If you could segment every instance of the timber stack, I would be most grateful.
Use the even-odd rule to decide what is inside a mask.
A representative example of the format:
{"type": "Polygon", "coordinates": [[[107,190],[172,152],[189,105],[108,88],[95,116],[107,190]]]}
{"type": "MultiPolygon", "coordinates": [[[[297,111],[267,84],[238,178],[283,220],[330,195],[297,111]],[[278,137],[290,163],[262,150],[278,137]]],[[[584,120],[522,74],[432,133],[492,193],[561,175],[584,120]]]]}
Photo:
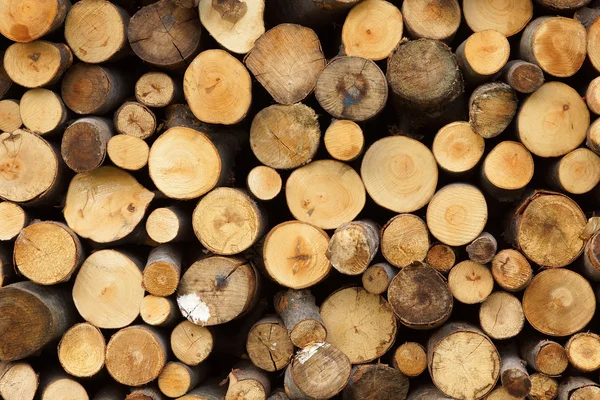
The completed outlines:
{"type": "Polygon", "coordinates": [[[596,315],[600,284],[600,57],[600,0],[0,0],[0,398],[6,400],[433,400],[600,400],[600,321],[596,315]]]}

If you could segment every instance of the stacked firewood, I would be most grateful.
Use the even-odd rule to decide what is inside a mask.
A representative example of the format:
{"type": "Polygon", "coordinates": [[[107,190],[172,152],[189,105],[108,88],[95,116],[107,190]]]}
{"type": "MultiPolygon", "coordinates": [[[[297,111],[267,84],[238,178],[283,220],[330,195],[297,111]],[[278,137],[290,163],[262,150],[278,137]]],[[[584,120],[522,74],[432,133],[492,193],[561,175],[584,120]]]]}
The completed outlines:
{"type": "Polygon", "coordinates": [[[0,0],[0,291],[0,399],[11,400],[156,400],[175,398],[190,400],[282,400],[286,399],[469,400],[600,400],[600,324],[595,317],[600,275],[600,133],[600,0],[29,0],[0,0]]]}

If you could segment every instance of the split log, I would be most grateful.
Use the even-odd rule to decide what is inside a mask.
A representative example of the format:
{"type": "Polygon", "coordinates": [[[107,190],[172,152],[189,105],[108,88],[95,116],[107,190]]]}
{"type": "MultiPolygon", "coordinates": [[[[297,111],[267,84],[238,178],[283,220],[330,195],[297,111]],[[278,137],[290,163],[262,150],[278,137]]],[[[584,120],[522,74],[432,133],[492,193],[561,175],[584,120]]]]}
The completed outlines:
{"type": "Polygon", "coordinates": [[[111,337],[106,349],[106,367],[111,377],[121,384],[131,386],[139,386],[147,383],[157,378],[164,367],[167,358],[168,350],[167,342],[160,332],[146,325],[133,325],[120,330],[111,337]]]}
{"type": "Polygon", "coordinates": [[[108,243],[120,240],[132,232],[142,219],[149,204],[155,195],[139,184],[132,175],[115,167],[104,166],[91,172],[78,174],[71,181],[66,197],[64,212],[65,219],[70,228],[81,237],[90,239],[98,243],[108,243]],[[108,216],[104,210],[110,208],[114,211],[108,216]],[[98,192],[98,187],[102,187],[102,191],[98,192]]]}
{"type": "Polygon", "coordinates": [[[427,356],[425,348],[421,344],[414,342],[406,342],[397,348],[393,356],[393,362],[394,368],[396,368],[405,375],[409,377],[415,377],[421,375],[427,368],[427,356]]]}
{"type": "Polygon", "coordinates": [[[284,380],[286,392],[291,399],[329,399],[339,393],[348,383],[351,373],[351,364],[345,354],[330,343],[322,342],[314,342],[298,351],[286,370],[284,380]]]}
{"type": "Polygon", "coordinates": [[[464,85],[463,80],[456,57],[443,42],[430,39],[418,39],[400,45],[388,60],[386,76],[392,93],[392,99],[397,109],[401,121],[406,121],[410,127],[415,129],[427,126],[442,126],[457,119],[454,108],[461,103],[461,96],[464,91],[464,85]]]}
{"type": "Polygon", "coordinates": [[[495,146],[488,154],[484,160],[481,171],[481,176],[482,188],[496,199],[507,202],[515,200],[520,198],[533,177],[535,165],[532,155],[523,144],[513,141],[502,141],[495,146]]]}
{"type": "Polygon", "coordinates": [[[30,218],[23,208],[17,204],[6,201],[0,203],[0,241],[9,241],[14,239],[30,222],[30,218]]]}
{"type": "Polygon", "coordinates": [[[223,255],[231,255],[238,254],[250,248],[262,237],[266,230],[266,214],[251,197],[244,190],[233,188],[215,188],[203,197],[198,203],[192,214],[191,220],[194,233],[202,245],[213,253],[223,255]]]}
{"type": "Polygon", "coordinates": [[[586,137],[586,146],[598,154],[600,153],[600,118],[597,118],[589,127],[586,137]]]}
{"type": "Polygon", "coordinates": [[[28,363],[20,362],[16,363],[6,362],[0,362],[0,396],[6,400],[33,400],[37,390],[39,382],[38,374],[34,370],[28,363]]]}
{"type": "Polygon", "coordinates": [[[413,329],[432,329],[441,325],[450,317],[453,307],[453,298],[446,282],[441,274],[426,264],[417,262],[405,267],[392,279],[387,294],[388,300],[400,322],[413,329]]]}
{"type": "Polygon", "coordinates": [[[568,197],[555,192],[543,191],[536,191],[525,199],[513,215],[511,224],[507,233],[510,240],[532,261],[541,266],[553,268],[562,267],[572,263],[583,252],[584,242],[579,236],[587,222],[584,214],[577,204],[568,197]]]}
{"type": "Polygon", "coordinates": [[[319,160],[310,163],[292,172],[286,183],[286,200],[290,211],[297,220],[313,224],[323,229],[337,229],[340,225],[350,222],[355,219],[362,210],[366,201],[366,193],[360,177],[353,168],[338,161],[330,160],[319,160]]]}
{"type": "Polygon", "coordinates": [[[333,59],[320,74],[316,83],[315,96],[322,108],[335,118],[357,121],[363,121],[373,118],[383,110],[388,98],[388,88],[385,75],[375,62],[365,58],[354,56],[341,56],[333,59]]]}
{"type": "Polygon", "coordinates": [[[535,373],[530,376],[532,385],[531,390],[527,398],[531,400],[553,400],[556,398],[558,391],[558,383],[556,379],[540,373],[535,373]]]}
{"type": "Polygon", "coordinates": [[[122,169],[130,171],[137,171],[145,167],[148,162],[150,149],[147,143],[143,140],[137,137],[125,134],[119,134],[113,136],[110,138],[106,147],[106,153],[114,165],[122,169]]]}
{"type": "Polygon", "coordinates": [[[45,89],[31,89],[24,93],[20,102],[20,116],[25,127],[31,131],[42,136],[55,134],[61,131],[65,126],[67,122],[68,114],[66,106],[58,94],[52,91],[45,89]]]}
{"type": "Polygon", "coordinates": [[[588,281],[575,272],[565,269],[550,269],[541,272],[535,276],[525,291],[522,302],[525,315],[529,323],[537,330],[542,333],[553,336],[568,336],[584,328],[591,320],[595,312],[596,304],[594,293],[588,281]]]}
{"type": "Polygon", "coordinates": [[[520,43],[520,55],[523,60],[536,64],[545,72],[552,76],[561,78],[573,76],[581,68],[586,57],[587,37],[585,27],[578,21],[572,18],[544,16],[537,18],[529,23],[523,32],[520,43]]]}
{"type": "Polygon", "coordinates": [[[146,221],[145,228],[148,235],[152,240],[160,244],[183,241],[191,237],[192,229],[192,222],[189,214],[189,210],[181,206],[173,205],[174,206],[155,208],[149,215],[146,221]]]}
{"type": "Polygon", "coordinates": [[[501,384],[509,395],[518,398],[523,398],[530,393],[531,387],[531,380],[529,375],[525,366],[527,364],[519,356],[517,347],[513,342],[502,345],[498,348],[501,360],[500,375],[501,384]]]}
{"type": "Polygon", "coordinates": [[[375,360],[383,356],[391,347],[395,341],[397,329],[396,320],[391,307],[383,297],[369,293],[361,287],[351,287],[335,291],[321,305],[320,313],[327,331],[327,341],[343,352],[348,358],[352,364],[361,364],[375,360]]]}
{"type": "Polygon", "coordinates": [[[274,168],[261,165],[252,169],[248,174],[246,184],[249,191],[256,199],[264,201],[272,200],[280,194],[282,187],[282,179],[279,173],[274,168]]]}
{"type": "Polygon", "coordinates": [[[398,268],[402,268],[416,261],[424,261],[430,246],[429,235],[425,222],[420,218],[411,214],[399,214],[388,221],[381,230],[381,252],[384,258],[392,265],[398,268]]]}
{"type": "Polygon", "coordinates": [[[353,7],[347,15],[342,28],[342,46],[346,55],[362,57],[376,61],[387,59],[401,41],[403,32],[403,16],[399,9],[391,3],[383,0],[365,0],[353,7]]]}
{"type": "Polygon", "coordinates": [[[4,361],[12,361],[22,359],[38,351],[51,342],[60,338],[63,333],[75,322],[75,312],[72,303],[67,294],[60,289],[49,288],[37,285],[30,281],[16,283],[0,288],[0,330],[3,334],[3,339],[0,343],[0,359],[4,361]]]}
{"type": "Polygon", "coordinates": [[[226,182],[233,166],[234,157],[237,150],[234,137],[223,132],[223,136],[213,135],[209,128],[203,130],[176,126],[169,129],[157,138],[150,150],[148,166],[150,176],[157,188],[168,197],[181,200],[190,200],[204,195],[215,187],[220,186],[226,182]]]}
{"type": "Polygon", "coordinates": [[[130,324],[138,317],[142,301],[144,297],[144,291],[142,284],[141,264],[138,260],[116,250],[101,250],[91,254],[84,262],[79,271],[75,280],[72,294],[75,305],[80,315],[87,321],[100,328],[107,329],[121,328],[130,324]]]}
{"type": "Polygon", "coordinates": [[[100,329],[88,323],[78,323],[69,329],[62,337],[58,345],[58,357],[60,364],[66,372],[75,377],[87,378],[95,375],[104,367],[105,357],[106,341],[100,329]]]}
{"type": "Polygon", "coordinates": [[[114,125],[117,132],[121,134],[125,134],[137,137],[141,139],[146,139],[152,136],[156,130],[157,126],[156,116],[154,114],[151,110],[142,104],[131,101],[126,102],[118,108],[114,115],[114,125]]]}
{"type": "Polygon", "coordinates": [[[157,247],[151,250],[143,271],[143,286],[146,291],[155,296],[168,296],[174,293],[179,283],[182,266],[182,254],[179,248],[169,244],[165,244],[157,247]]]}
{"type": "Polygon", "coordinates": [[[517,111],[517,101],[516,92],[507,84],[500,82],[492,82],[477,87],[473,92],[469,100],[469,121],[474,132],[487,139],[495,137],[501,134],[506,129],[513,119],[517,111]]]}
{"type": "Polygon", "coordinates": [[[140,59],[156,67],[170,69],[183,69],[198,52],[200,47],[201,25],[196,10],[177,6],[175,2],[167,0],[161,0],[155,3],[143,7],[133,15],[129,22],[127,36],[132,49],[140,59]]]}
{"type": "Polygon", "coordinates": [[[245,54],[252,50],[256,41],[265,31],[263,15],[265,7],[265,0],[246,2],[235,0],[216,1],[210,0],[199,0],[199,7],[200,21],[209,34],[222,46],[233,53],[245,54]]]}
{"type": "Polygon", "coordinates": [[[125,55],[128,49],[127,34],[127,26],[130,18],[126,11],[118,5],[107,1],[97,0],[83,0],[74,4],[69,11],[65,20],[65,30],[64,35],[67,43],[77,58],[84,62],[95,64],[117,59],[125,55]]]}
{"type": "Polygon", "coordinates": [[[52,85],[59,81],[62,76],[71,65],[73,61],[73,55],[69,47],[62,43],[55,43],[39,40],[28,43],[14,43],[6,49],[4,56],[4,67],[7,74],[13,82],[28,88],[35,88],[45,86],[52,85]]]}
{"type": "Polygon", "coordinates": [[[466,250],[468,254],[470,260],[480,264],[486,264],[492,261],[496,254],[498,248],[498,244],[495,238],[489,232],[484,232],[470,243],[470,244],[466,246],[466,250]]]}
{"type": "Polygon", "coordinates": [[[424,1],[416,0],[407,0],[402,3],[402,15],[404,22],[404,26],[408,34],[414,39],[423,38],[436,39],[447,43],[451,42],[459,27],[461,20],[461,8],[457,0],[428,0],[424,1]]]}
{"type": "Polygon", "coordinates": [[[522,340],[520,351],[522,357],[526,360],[529,367],[541,373],[551,376],[558,376],[564,372],[568,365],[568,360],[566,351],[562,345],[553,341],[536,337],[529,337],[522,340]]]}
{"type": "Polygon", "coordinates": [[[176,302],[174,299],[166,297],[161,297],[152,295],[148,295],[143,298],[140,307],[140,316],[145,323],[151,326],[168,327],[175,325],[182,318],[176,302]]]}
{"type": "Polygon", "coordinates": [[[579,148],[572,151],[553,163],[549,169],[547,178],[552,187],[558,190],[573,194],[581,194],[588,193],[597,186],[600,181],[600,157],[590,149],[584,148],[579,148]]]}
{"type": "Polygon", "coordinates": [[[378,295],[387,292],[389,286],[393,278],[398,271],[387,263],[377,263],[367,268],[362,275],[362,282],[363,286],[367,292],[378,295]]]}
{"type": "Polygon", "coordinates": [[[337,160],[345,162],[353,161],[360,156],[363,151],[364,145],[364,137],[363,132],[359,125],[350,120],[340,120],[332,119],[331,123],[324,134],[324,144],[327,151],[331,157],[337,160]]]}
{"type": "Polygon", "coordinates": [[[493,29],[508,37],[515,35],[524,29],[533,16],[533,5],[531,0],[521,0],[498,3],[494,0],[466,0],[463,4],[463,9],[464,17],[468,26],[475,32],[493,29]]]}
{"type": "Polygon", "coordinates": [[[180,398],[179,400],[223,400],[225,396],[226,392],[226,386],[221,385],[219,381],[212,381],[214,382],[205,383],[198,386],[192,390],[186,395],[180,398]]]}
{"type": "Polygon", "coordinates": [[[256,400],[266,400],[271,391],[270,381],[268,375],[263,371],[246,361],[239,364],[229,373],[228,378],[229,382],[227,391],[225,396],[225,400],[235,400],[239,399],[256,400]]]}
{"type": "MultiPolygon", "coordinates": [[[[326,60],[317,34],[311,29],[303,26],[292,24],[280,24],[269,30],[258,39],[244,61],[247,67],[277,103],[291,105],[300,102],[310,95],[315,88],[319,75],[326,65],[326,60]]],[[[282,5],[282,7],[295,7],[292,5],[282,5]]]]}
{"type": "Polygon", "coordinates": [[[500,375],[500,358],[496,348],[490,339],[479,330],[471,325],[456,322],[447,324],[439,330],[429,339],[427,347],[428,361],[428,368],[434,384],[444,393],[455,398],[472,399],[483,397],[493,389],[500,375]],[[457,379],[463,384],[456,385],[457,379]],[[460,364],[463,368],[455,368],[460,364]]]}
{"type": "Polygon", "coordinates": [[[488,215],[487,203],[481,191],[474,186],[460,183],[454,183],[446,186],[437,191],[428,204],[426,217],[427,225],[432,235],[441,242],[451,246],[461,246],[469,243],[480,235],[487,221],[488,215]]]}
{"type": "Polygon", "coordinates": [[[523,308],[520,300],[511,294],[505,292],[499,291],[491,294],[481,305],[479,312],[479,320],[482,330],[491,338],[497,340],[509,339],[518,335],[523,330],[525,319],[523,308]]]}
{"type": "Polygon", "coordinates": [[[441,273],[448,273],[455,264],[456,262],[456,254],[452,247],[442,243],[437,243],[431,246],[426,255],[425,262],[441,273]]]}
{"type": "Polygon", "coordinates": [[[379,364],[367,364],[353,367],[349,381],[342,393],[344,400],[388,400],[405,399],[407,395],[409,387],[409,382],[406,376],[405,376],[397,370],[385,365],[379,364]]]}
{"type": "Polygon", "coordinates": [[[282,320],[278,316],[270,315],[262,318],[253,325],[248,335],[246,343],[246,350],[250,359],[255,366],[263,370],[270,372],[274,372],[285,368],[289,363],[294,354],[294,346],[291,340],[287,329],[282,320]]]}
{"type": "Polygon", "coordinates": [[[510,85],[513,90],[520,93],[529,94],[534,92],[542,86],[544,82],[544,74],[540,67],[535,64],[520,60],[512,60],[505,65],[497,78],[510,85]]]}
{"type": "Polygon", "coordinates": [[[254,267],[243,258],[216,256],[212,256],[200,260],[193,263],[182,277],[177,290],[177,302],[181,312],[189,321],[202,326],[211,326],[226,323],[239,317],[251,309],[257,299],[258,289],[258,275],[254,267]]]}
{"type": "Polygon", "coordinates": [[[465,260],[454,266],[450,271],[448,277],[448,285],[455,299],[466,304],[475,304],[484,302],[493,291],[494,281],[490,270],[485,266],[469,260],[465,260]]]}
{"type": "Polygon", "coordinates": [[[0,101],[0,130],[4,132],[12,132],[22,127],[23,123],[22,118],[20,112],[20,100],[9,99],[5,99],[0,101]]]}
{"type": "Polygon", "coordinates": [[[204,362],[213,350],[213,336],[211,332],[208,328],[197,325],[189,321],[185,320],[177,325],[171,333],[170,340],[171,349],[176,358],[187,365],[196,366],[204,362]]]}
{"type": "Polygon", "coordinates": [[[135,88],[135,97],[138,102],[148,107],[162,108],[175,103],[183,99],[183,91],[182,84],[179,80],[175,80],[164,72],[148,72],[140,77],[136,83],[135,88]]]}
{"type": "Polygon", "coordinates": [[[253,153],[261,163],[276,169],[292,169],[303,165],[311,161],[316,154],[319,145],[321,134],[316,112],[311,108],[300,103],[292,105],[272,105],[258,112],[253,119],[250,131],[250,145],[253,153]]]}
{"type": "Polygon", "coordinates": [[[42,374],[38,391],[40,400],[62,400],[66,399],[87,400],[89,399],[86,389],[78,382],[62,372],[48,371],[48,374],[42,374]]]}
{"type": "Polygon", "coordinates": [[[32,204],[49,203],[56,199],[62,192],[64,185],[64,173],[65,167],[60,157],[58,149],[42,138],[26,130],[19,129],[11,133],[0,133],[0,169],[5,172],[0,175],[0,197],[5,200],[20,203],[32,204]]]}
{"type": "Polygon", "coordinates": [[[238,123],[246,117],[252,101],[251,80],[250,75],[242,63],[228,53],[222,50],[207,50],[200,54],[192,61],[185,74],[183,87],[185,96],[191,110],[199,120],[208,123],[230,125],[238,123]]]}
{"type": "Polygon", "coordinates": [[[197,367],[193,368],[181,362],[168,362],[164,367],[158,377],[158,387],[163,394],[171,398],[179,398],[184,395],[197,386],[204,376],[203,371],[197,367]]]}
{"type": "Polygon", "coordinates": [[[322,342],[327,337],[327,332],[317,306],[315,304],[315,299],[309,290],[288,290],[285,292],[280,292],[275,296],[274,303],[275,310],[279,314],[288,330],[291,342],[297,347],[304,348],[313,342],[322,342]]]}
{"type": "Polygon", "coordinates": [[[62,25],[69,9],[71,5],[69,0],[56,0],[46,1],[39,4],[34,0],[10,0],[3,2],[0,6],[0,33],[9,39],[18,42],[30,42],[54,31],[59,29],[62,25]]]}
{"type": "Polygon", "coordinates": [[[441,128],[436,135],[431,149],[439,167],[444,171],[453,175],[466,174],[474,169],[481,159],[485,149],[485,145],[483,137],[475,133],[468,122],[459,121],[450,123],[441,128]]]}
{"type": "Polygon", "coordinates": [[[99,117],[85,117],[76,120],[68,126],[63,135],[61,146],[61,152],[63,159],[69,168],[78,173],[89,172],[99,168],[103,163],[106,157],[108,143],[110,139],[114,134],[114,130],[111,121],[105,118],[99,117]]]}
{"type": "Polygon", "coordinates": [[[81,63],[77,63],[68,70],[61,84],[62,99],[69,109],[78,114],[89,114],[102,115],[114,109],[122,103],[128,92],[129,83],[124,74],[120,71],[114,70],[104,66],[81,63]]]}
{"type": "Polygon", "coordinates": [[[379,140],[372,144],[364,155],[361,166],[361,176],[367,191],[374,202],[383,207],[398,213],[405,212],[413,212],[425,206],[434,194],[438,179],[438,173],[436,161],[430,150],[419,141],[403,136],[390,136],[379,140]]]}
{"type": "Polygon", "coordinates": [[[358,275],[363,273],[376,255],[379,248],[379,227],[374,221],[368,220],[360,220],[343,224],[338,227],[331,238],[327,252],[327,257],[335,269],[342,274],[351,275],[358,275]]]}
{"type": "Polygon", "coordinates": [[[456,50],[456,55],[464,77],[465,81],[471,85],[476,86],[492,79],[507,63],[510,53],[510,44],[504,35],[496,30],[482,30],[474,33],[458,46],[456,50]]]}
{"type": "Polygon", "coordinates": [[[289,221],[278,225],[271,229],[264,240],[262,255],[266,271],[271,278],[280,285],[294,289],[308,288],[322,281],[330,273],[331,265],[326,256],[329,243],[329,237],[326,232],[315,226],[299,221],[289,221]]]}
{"type": "Polygon", "coordinates": [[[84,253],[81,242],[76,234],[63,223],[51,221],[37,221],[23,229],[19,234],[15,241],[13,257],[15,266],[22,275],[35,283],[43,285],[52,285],[68,281],[84,260],[84,253]],[[56,249],[61,249],[57,253],[56,249]]]}
{"type": "Polygon", "coordinates": [[[600,385],[588,378],[572,376],[561,382],[559,386],[557,400],[582,400],[598,398],[600,395],[600,385]]]}
{"type": "Polygon", "coordinates": [[[592,1],[590,0],[536,0],[537,3],[541,5],[554,11],[568,11],[575,10],[588,4],[592,1]]]}
{"type": "Polygon", "coordinates": [[[565,348],[569,362],[577,369],[584,372],[591,372],[600,369],[600,336],[591,332],[586,332],[582,333],[577,333],[570,338],[565,345],[565,348]]]}

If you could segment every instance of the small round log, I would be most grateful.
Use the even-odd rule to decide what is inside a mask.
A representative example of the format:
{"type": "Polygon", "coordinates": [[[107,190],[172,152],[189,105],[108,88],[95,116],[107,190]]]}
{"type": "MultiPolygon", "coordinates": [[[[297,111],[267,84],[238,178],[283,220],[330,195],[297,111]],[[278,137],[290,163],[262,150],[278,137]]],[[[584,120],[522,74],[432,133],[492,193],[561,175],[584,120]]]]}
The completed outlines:
{"type": "Polygon", "coordinates": [[[126,102],[118,108],[114,115],[114,125],[117,132],[121,134],[125,134],[137,137],[141,139],[146,139],[152,136],[156,130],[157,126],[156,116],[154,114],[151,110],[142,104],[131,101],[126,102]]]}
{"type": "Polygon", "coordinates": [[[415,377],[421,375],[427,368],[427,356],[425,348],[421,344],[414,342],[405,342],[396,349],[393,356],[393,366],[405,375],[409,377],[415,377]]]}
{"type": "Polygon", "coordinates": [[[556,379],[540,373],[535,373],[530,376],[532,385],[530,392],[527,398],[531,400],[553,400],[556,398],[558,391],[558,383],[556,379]]]}
{"type": "Polygon", "coordinates": [[[381,112],[387,102],[388,94],[388,88],[385,76],[376,63],[368,59],[356,56],[341,56],[333,59],[320,74],[316,85],[315,96],[322,108],[335,118],[340,119],[347,119],[355,121],[363,121],[373,118],[381,112]]]}
{"type": "Polygon", "coordinates": [[[249,191],[256,199],[264,201],[272,200],[280,194],[282,187],[282,179],[279,173],[273,168],[261,165],[252,169],[248,174],[246,183],[249,191]]]}
{"type": "Polygon", "coordinates": [[[572,271],[564,269],[549,269],[537,274],[525,291],[522,302],[525,315],[528,321],[535,329],[544,334],[554,336],[568,336],[584,328],[591,320],[595,312],[596,302],[594,293],[588,281],[578,274],[572,271]]]}
{"type": "Polygon", "coordinates": [[[38,375],[28,363],[22,362],[13,363],[11,362],[0,362],[0,396],[6,400],[33,400],[35,396],[39,383],[39,379],[38,375]]]}
{"type": "Polygon", "coordinates": [[[383,294],[387,291],[391,281],[398,271],[393,267],[386,263],[377,263],[367,268],[362,275],[362,283],[366,291],[373,294],[383,294]]]}
{"type": "Polygon", "coordinates": [[[450,271],[448,277],[448,285],[455,299],[466,304],[475,304],[484,302],[492,292],[494,284],[494,280],[490,271],[486,266],[477,263],[470,260],[465,260],[454,266],[450,271]]]}
{"type": "Polygon", "coordinates": [[[79,323],[70,328],[62,337],[58,346],[58,357],[60,364],[67,373],[76,377],[87,378],[95,375],[104,367],[105,357],[106,341],[100,329],[88,323],[79,323]]]}
{"type": "Polygon", "coordinates": [[[108,142],[114,134],[114,130],[111,121],[105,118],[99,117],[86,117],[75,120],[68,126],[63,135],[61,146],[61,152],[63,159],[69,168],[78,173],[89,172],[99,168],[103,163],[106,157],[108,142]]]}
{"type": "Polygon", "coordinates": [[[503,201],[511,201],[519,198],[533,177],[535,164],[532,156],[525,146],[518,142],[510,141],[502,141],[495,146],[488,154],[484,160],[481,171],[481,175],[482,187],[491,195],[496,199],[503,201]]]}
{"type": "Polygon", "coordinates": [[[425,260],[425,262],[441,273],[448,273],[455,264],[456,262],[456,254],[453,248],[445,244],[441,243],[435,243],[428,251],[425,260]]]}
{"type": "Polygon", "coordinates": [[[570,338],[565,345],[565,349],[570,363],[579,370],[585,372],[591,372],[600,369],[600,336],[591,332],[585,332],[581,333],[577,333],[570,338]]]}
{"type": "Polygon", "coordinates": [[[404,22],[404,26],[408,34],[414,39],[423,38],[436,39],[448,43],[453,39],[460,25],[461,19],[461,8],[457,0],[428,0],[424,1],[416,0],[407,0],[402,3],[402,15],[404,22]]]}
{"type": "Polygon", "coordinates": [[[162,370],[158,378],[158,386],[161,392],[166,396],[172,398],[179,398],[187,393],[191,390],[201,381],[202,375],[202,370],[197,367],[193,368],[183,363],[170,361],[166,364],[162,370]]]}
{"type": "Polygon", "coordinates": [[[532,0],[503,1],[499,3],[495,0],[464,0],[462,9],[467,25],[475,32],[493,29],[508,37],[515,35],[524,29],[533,16],[533,7],[532,0]]]}
{"type": "Polygon", "coordinates": [[[491,338],[497,340],[502,340],[512,338],[518,335],[522,330],[524,326],[525,318],[521,301],[513,295],[506,292],[499,291],[493,293],[481,304],[479,312],[479,320],[482,330],[491,338]]]}
{"type": "Polygon", "coordinates": [[[149,295],[145,296],[140,305],[140,316],[145,323],[151,326],[168,327],[175,325],[182,318],[178,308],[176,301],[171,298],[149,295]]]}
{"type": "Polygon", "coordinates": [[[480,264],[486,264],[492,261],[496,254],[498,246],[498,244],[494,236],[487,232],[483,232],[483,233],[473,240],[470,244],[466,246],[466,250],[468,254],[470,260],[480,264]]]}
{"type": "Polygon", "coordinates": [[[381,251],[384,258],[392,265],[398,268],[402,268],[416,261],[424,261],[430,246],[429,235],[425,222],[420,218],[411,214],[399,214],[391,219],[381,230],[381,251]]]}
{"type": "Polygon", "coordinates": [[[56,30],[60,28],[64,21],[71,4],[69,0],[51,0],[40,3],[36,0],[7,0],[0,5],[0,33],[12,41],[21,42],[30,42],[56,30]]]}
{"type": "Polygon", "coordinates": [[[0,130],[4,132],[12,132],[22,127],[23,123],[20,111],[20,100],[9,99],[5,99],[0,101],[0,130]]]}
{"type": "Polygon", "coordinates": [[[361,166],[361,176],[367,191],[374,202],[383,207],[396,212],[414,212],[426,205],[434,194],[437,185],[438,177],[437,165],[434,157],[430,150],[419,141],[403,136],[391,136],[379,140],[372,144],[364,155],[361,166]],[[397,167],[399,161],[402,168],[397,167]]]}
{"type": "Polygon", "coordinates": [[[68,114],[66,106],[58,94],[47,89],[31,89],[24,93],[20,102],[20,115],[25,127],[31,131],[42,136],[55,134],[64,129],[67,122],[68,114]]]}
{"type": "Polygon", "coordinates": [[[176,358],[187,365],[196,366],[202,363],[209,356],[213,349],[213,336],[211,332],[208,328],[197,325],[189,321],[185,320],[177,325],[171,333],[170,340],[171,349],[176,358]]]}
{"type": "Polygon", "coordinates": [[[325,279],[331,269],[331,265],[326,255],[330,239],[326,232],[315,226],[299,221],[289,221],[278,225],[271,229],[264,240],[262,252],[265,268],[269,276],[278,283],[283,286],[295,289],[307,288],[316,284],[325,279]]]}
{"type": "Polygon", "coordinates": [[[568,360],[566,351],[564,347],[558,343],[547,339],[542,339],[532,336],[524,339],[521,343],[520,349],[521,355],[527,362],[528,366],[534,370],[549,376],[558,376],[564,372],[568,365],[568,360]]]}
{"type": "Polygon", "coordinates": [[[30,218],[23,208],[17,204],[6,201],[0,203],[0,241],[9,241],[17,237],[22,230],[30,224],[30,218]]]}
{"type": "Polygon", "coordinates": [[[161,108],[175,103],[183,98],[183,91],[181,82],[172,78],[168,74],[161,72],[148,72],[140,77],[136,83],[135,88],[135,97],[138,102],[148,107],[161,108]]]}
{"type": "Polygon", "coordinates": [[[514,342],[501,344],[498,348],[501,360],[500,378],[503,389],[508,395],[517,398],[523,398],[529,394],[531,390],[531,380],[528,372],[526,368],[526,362],[520,358],[517,347],[514,342]]]}
{"type": "Polygon", "coordinates": [[[276,311],[282,319],[289,333],[291,342],[297,347],[304,348],[313,342],[319,342],[325,340],[327,333],[323,320],[319,312],[319,308],[315,304],[315,299],[309,290],[289,290],[277,293],[274,300],[274,306],[276,311]]]}
{"type": "Polygon", "coordinates": [[[361,364],[375,360],[383,356],[391,347],[395,341],[397,328],[395,315],[391,307],[383,297],[369,293],[361,287],[351,287],[335,291],[321,304],[320,313],[327,331],[327,340],[345,354],[352,364],[361,364]]]}
{"type": "Polygon", "coordinates": [[[512,60],[505,65],[502,70],[499,77],[502,81],[508,84],[517,92],[525,94],[529,94],[534,92],[542,86],[544,82],[544,74],[540,67],[535,64],[520,60],[512,60]]]}
{"type": "Polygon", "coordinates": [[[431,149],[440,169],[453,175],[465,174],[473,170],[484,154],[485,145],[483,137],[474,132],[471,126],[468,122],[461,121],[450,123],[441,128],[436,135],[431,149]]]}
{"type": "Polygon", "coordinates": [[[456,53],[465,81],[472,85],[478,85],[488,81],[506,65],[510,54],[510,44],[504,35],[496,30],[485,30],[475,32],[457,47],[456,53]]]}
{"type": "Polygon", "coordinates": [[[182,254],[181,249],[169,244],[165,244],[157,247],[151,250],[143,271],[143,286],[146,291],[155,296],[168,296],[174,293],[179,283],[182,266],[182,254]]]}
{"type": "Polygon", "coordinates": [[[572,194],[584,194],[589,192],[597,186],[600,181],[600,157],[590,149],[584,148],[578,148],[565,155],[550,166],[547,178],[549,182],[555,189],[572,194]]]}
{"type": "Polygon", "coordinates": [[[134,136],[123,134],[119,134],[111,137],[108,142],[106,149],[106,153],[114,165],[122,169],[130,171],[137,171],[145,167],[148,162],[150,149],[147,143],[143,140],[134,136]]]}
{"type": "Polygon", "coordinates": [[[153,210],[147,218],[145,227],[148,235],[152,240],[160,244],[184,241],[191,236],[192,226],[189,209],[176,205],[168,207],[160,207],[153,210]]]}
{"type": "Polygon", "coordinates": [[[135,259],[121,252],[114,250],[101,250],[93,253],[85,260],[76,277],[72,294],[73,300],[80,315],[87,321],[97,327],[105,329],[115,329],[124,327],[130,324],[138,317],[142,301],[144,297],[144,291],[142,284],[141,264],[135,259]]]}
{"type": "Polygon", "coordinates": [[[332,119],[331,123],[324,134],[324,144],[327,151],[331,157],[337,160],[345,162],[352,161],[359,157],[363,150],[364,146],[364,137],[363,132],[359,125],[352,121],[348,120],[340,120],[332,119]]]}
{"type": "Polygon", "coordinates": [[[469,121],[474,132],[487,139],[495,137],[505,131],[513,119],[517,111],[517,99],[516,92],[507,84],[500,82],[492,82],[481,85],[474,90],[469,100],[469,121]]]}
{"type": "Polygon", "coordinates": [[[288,331],[283,322],[279,317],[272,315],[262,318],[253,325],[248,334],[246,345],[246,350],[250,359],[255,366],[263,370],[271,372],[280,370],[286,367],[289,363],[294,354],[294,346],[290,338],[288,331]]]}
{"type": "Polygon", "coordinates": [[[62,43],[55,43],[39,40],[28,43],[14,43],[6,49],[4,56],[4,67],[7,74],[12,81],[27,88],[36,88],[55,84],[59,81],[67,69],[72,65],[73,59],[73,55],[69,47],[62,43]]]}
{"type": "Polygon", "coordinates": [[[165,365],[168,353],[168,344],[160,331],[146,325],[133,325],[120,330],[111,337],[106,349],[106,367],[111,377],[121,384],[131,386],[140,386],[157,378],[165,365]]]}

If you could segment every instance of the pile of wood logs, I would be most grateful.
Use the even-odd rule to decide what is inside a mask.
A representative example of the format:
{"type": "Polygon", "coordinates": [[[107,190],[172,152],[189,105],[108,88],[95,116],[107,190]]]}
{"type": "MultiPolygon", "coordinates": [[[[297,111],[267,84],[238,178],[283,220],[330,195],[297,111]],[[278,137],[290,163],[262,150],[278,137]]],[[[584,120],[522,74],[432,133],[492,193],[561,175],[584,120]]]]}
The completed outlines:
{"type": "Polygon", "coordinates": [[[600,400],[600,322],[596,316],[600,282],[600,116],[600,0],[0,0],[0,398],[6,400],[321,400],[338,397],[347,400],[600,400]]]}

